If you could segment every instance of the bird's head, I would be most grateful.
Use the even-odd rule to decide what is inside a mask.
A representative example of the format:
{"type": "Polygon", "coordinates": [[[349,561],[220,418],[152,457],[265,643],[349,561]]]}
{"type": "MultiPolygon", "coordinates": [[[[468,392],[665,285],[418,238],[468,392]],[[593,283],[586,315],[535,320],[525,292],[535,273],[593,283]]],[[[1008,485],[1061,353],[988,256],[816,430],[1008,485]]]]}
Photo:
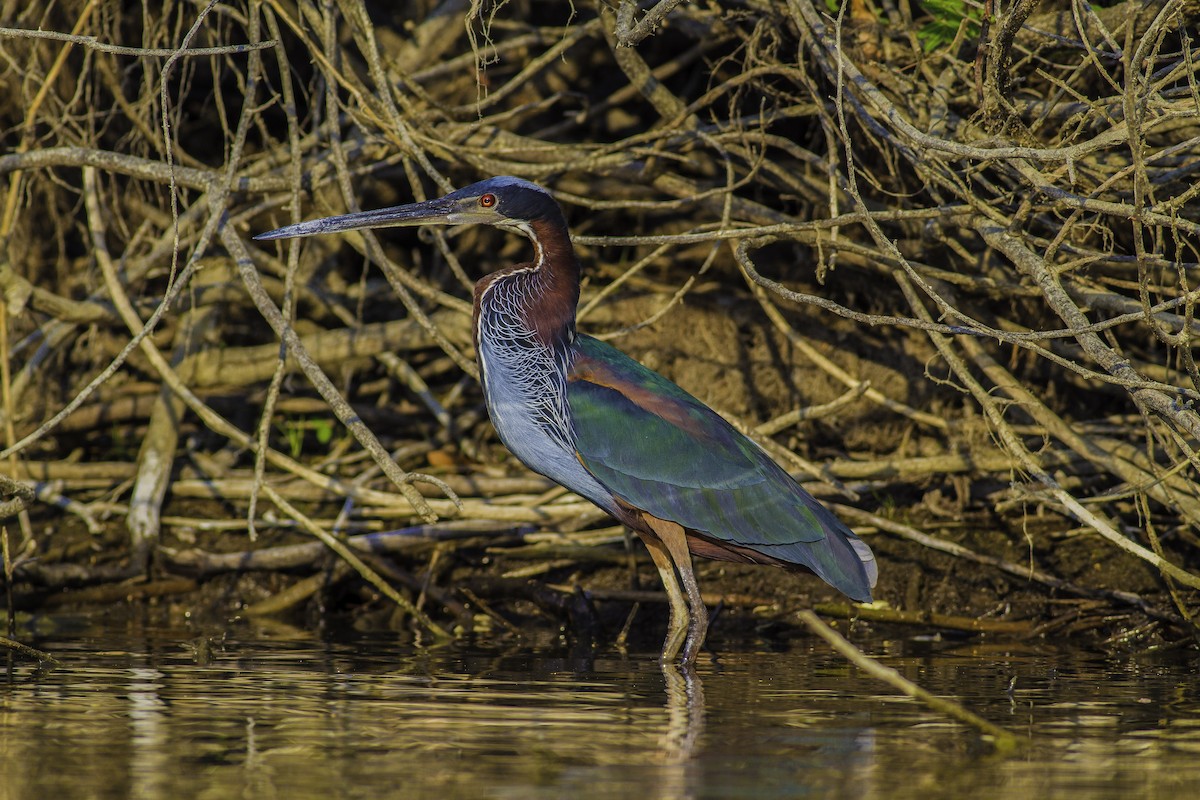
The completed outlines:
{"type": "Polygon", "coordinates": [[[487,224],[499,227],[516,229],[530,235],[530,222],[546,219],[562,221],[562,214],[556,202],[547,190],[529,181],[509,176],[489,178],[429,201],[313,220],[284,227],[255,236],[256,241],[310,236],[358,229],[446,224],[487,224]]]}

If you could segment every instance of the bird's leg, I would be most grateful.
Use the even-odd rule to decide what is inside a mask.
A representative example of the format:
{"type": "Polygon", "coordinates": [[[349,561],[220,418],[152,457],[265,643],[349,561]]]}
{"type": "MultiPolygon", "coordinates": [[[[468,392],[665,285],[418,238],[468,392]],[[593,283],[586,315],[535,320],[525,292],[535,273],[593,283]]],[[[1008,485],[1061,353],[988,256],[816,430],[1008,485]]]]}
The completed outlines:
{"type": "Polygon", "coordinates": [[[674,565],[670,554],[663,543],[651,536],[643,536],[642,538],[658,571],[669,601],[670,615],[668,631],[663,647],[661,659],[664,663],[673,661],[682,647],[689,631],[690,614],[678,581],[674,565]]]}
{"type": "MultiPolygon", "coordinates": [[[[688,621],[686,642],[681,663],[686,664],[693,663],[707,634],[708,614],[693,572],[691,555],[684,530],[679,524],[643,514],[643,518],[658,536],[661,544],[665,549],[687,593],[687,601],[690,611],[687,616],[688,621]]],[[[674,591],[679,592],[677,583],[674,591]]]]}
{"type": "Polygon", "coordinates": [[[664,541],[675,563],[680,579],[687,594],[690,611],[688,634],[683,654],[682,663],[687,664],[693,663],[707,635],[708,623],[708,613],[693,571],[691,555],[683,529],[678,524],[670,523],[675,528],[675,535],[668,537],[664,541]]]}

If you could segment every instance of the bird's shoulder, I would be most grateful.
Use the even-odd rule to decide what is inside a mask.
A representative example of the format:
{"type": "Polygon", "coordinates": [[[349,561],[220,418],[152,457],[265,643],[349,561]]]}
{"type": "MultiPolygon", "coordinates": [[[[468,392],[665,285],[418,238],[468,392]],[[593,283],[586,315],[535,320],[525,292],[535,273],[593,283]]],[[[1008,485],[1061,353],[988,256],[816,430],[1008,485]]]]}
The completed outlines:
{"type": "Polygon", "coordinates": [[[568,384],[583,392],[606,390],[637,410],[654,416],[702,438],[706,437],[728,424],[709,407],[673,382],[612,346],[587,335],[579,334],[575,340],[568,371],[568,384]]]}

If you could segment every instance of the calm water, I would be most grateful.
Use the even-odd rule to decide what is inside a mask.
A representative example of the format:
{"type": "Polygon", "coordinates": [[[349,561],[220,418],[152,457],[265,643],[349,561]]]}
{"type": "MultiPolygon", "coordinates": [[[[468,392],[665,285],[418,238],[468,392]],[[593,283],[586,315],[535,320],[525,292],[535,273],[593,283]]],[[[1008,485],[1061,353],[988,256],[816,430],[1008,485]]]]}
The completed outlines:
{"type": "Polygon", "coordinates": [[[99,629],[93,621],[73,635],[34,640],[63,659],[62,667],[45,672],[18,661],[10,682],[0,682],[0,798],[240,798],[507,798],[844,797],[848,798],[1011,797],[1183,798],[1200,796],[1200,696],[1195,655],[1113,660],[1036,645],[934,644],[878,639],[856,643],[938,694],[953,695],[992,721],[1034,738],[1029,751],[1010,759],[991,755],[974,734],[861,677],[817,641],[802,640],[788,652],[729,652],[703,659],[692,676],[659,669],[654,653],[573,658],[565,651],[452,647],[430,650],[381,635],[325,641],[290,628],[235,627],[210,644],[195,632],[113,622],[99,629]]]}

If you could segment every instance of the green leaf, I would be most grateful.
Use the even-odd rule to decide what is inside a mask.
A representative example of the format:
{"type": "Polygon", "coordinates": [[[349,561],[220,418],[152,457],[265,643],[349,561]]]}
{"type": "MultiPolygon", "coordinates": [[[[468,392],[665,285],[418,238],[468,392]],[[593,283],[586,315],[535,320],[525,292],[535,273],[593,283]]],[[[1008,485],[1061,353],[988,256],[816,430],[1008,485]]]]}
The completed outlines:
{"type": "Polygon", "coordinates": [[[979,9],[968,5],[962,0],[920,0],[920,5],[930,18],[918,32],[918,37],[927,53],[950,45],[958,34],[961,27],[966,20],[965,35],[969,38],[975,38],[979,36],[981,13],[979,9]]]}

